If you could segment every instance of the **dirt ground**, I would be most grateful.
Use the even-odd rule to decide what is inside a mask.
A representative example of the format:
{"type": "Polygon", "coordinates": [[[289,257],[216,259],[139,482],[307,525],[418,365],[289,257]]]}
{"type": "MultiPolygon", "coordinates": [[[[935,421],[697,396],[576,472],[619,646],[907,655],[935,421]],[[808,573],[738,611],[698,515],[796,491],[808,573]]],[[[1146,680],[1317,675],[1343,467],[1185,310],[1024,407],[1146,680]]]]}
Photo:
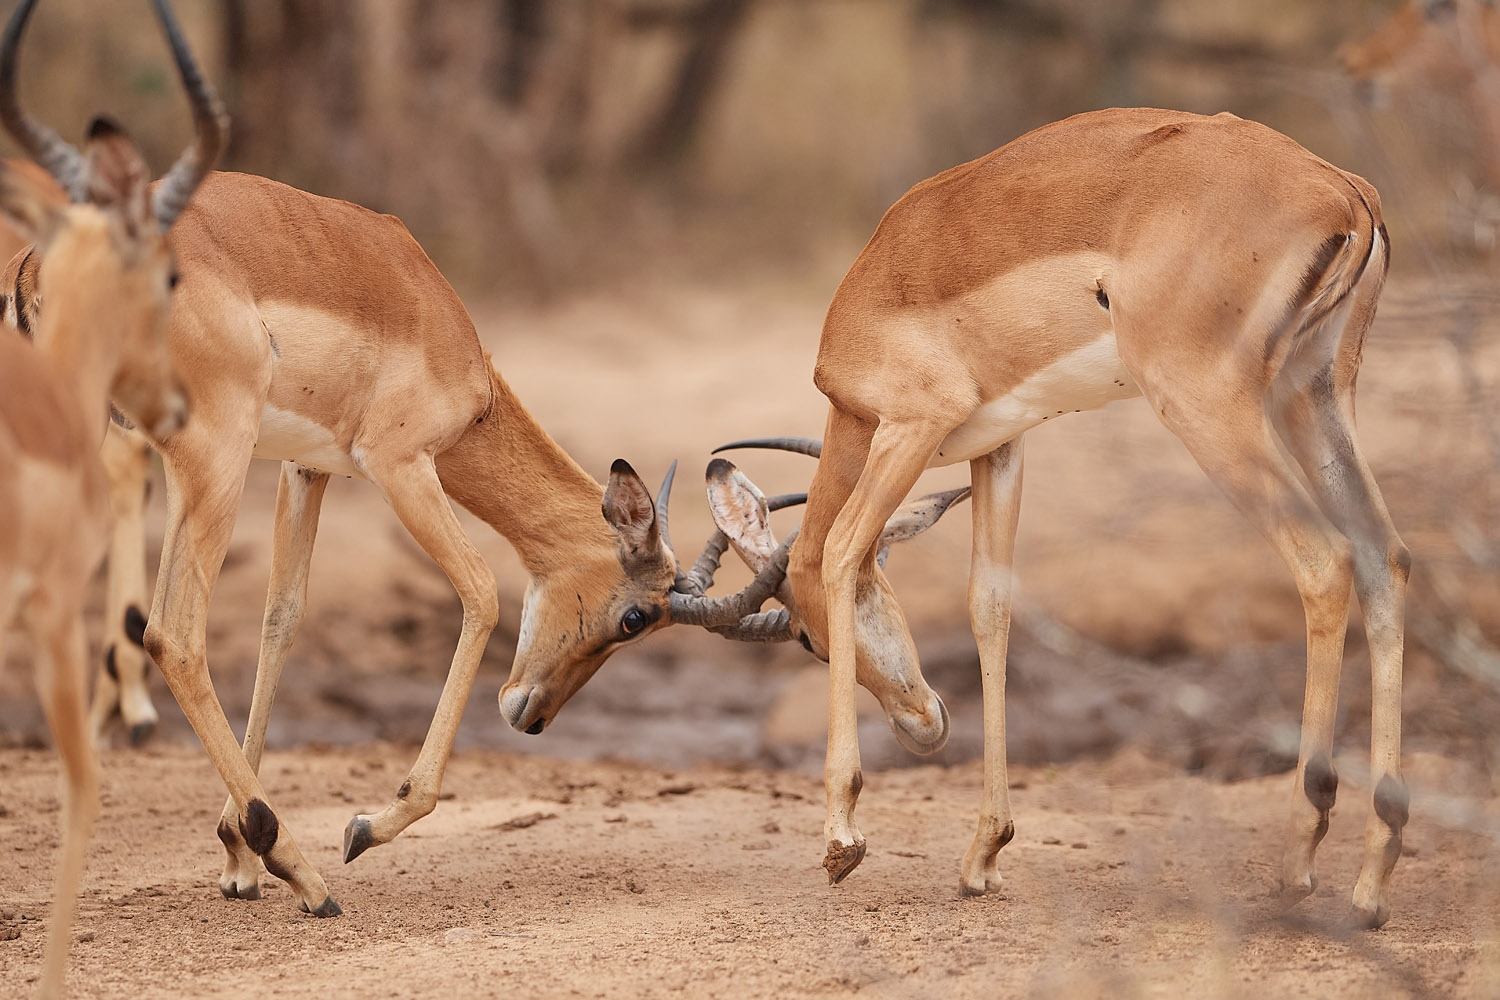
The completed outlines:
{"type": "MultiPolygon", "coordinates": [[[[1017,769],[1012,778],[1018,834],[1004,852],[1005,890],[978,900],[956,899],[957,863],[971,833],[981,774],[976,764],[871,773],[859,809],[871,853],[844,885],[828,888],[821,870],[821,789],[814,779],[781,771],[708,767],[672,770],[469,751],[453,761],[440,808],[400,838],[344,867],[337,858],[342,826],[353,812],[383,802],[406,764],[404,748],[371,743],[352,748],[270,753],[263,771],[282,793],[278,807],[346,912],[325,922],[298,913],[288,891],[268,875],[260,902],[223,900],[215,885],[223,852],[213,834],[222,788],[201,754],[177,748],[114,756],[106,765],[105,804],[80,915],[72,978],[76,997],[293,995],[391,997],[515,995],[542,996],[882,997],[1493,996],[1500,990],[1499,808],[1453,809],[1476,789],[1473,771],[1429,754],[1408,759],[1415,796],[1389,924],[1382,932],[1346,932],[1341,926],[1359,859],[1367,790],[1346,779],[1320,859],[1321,889],[1289,912],[1272,895],[1289,779],[1270,777],[1229,784],[1187,776],[1129,750],[1105,762],[1017,769]]],[[[6,751],[0,758],[0,881],[18,938],[0,943],[0,980],[7,994],[37,973],[56,820],[53,759],[41,751],[6,751]]],[[[1338,761],[1341,771],[1358,774],[1358,761],[1338,761]]]]}
{"type": "MultiPolygon", "coordinates": [[[[494,702],[509,667],[524,575],[505,541],[471,518],[466,522],[502,582],[502,618],[469,702],[441,808],[397,841],[342,867],[337,848],[348,816],[389,800],[424,734],[462,617],[451,587],[365,483],[335,481],[325,503],[306,619],[281,686],[264,774],[277,807],[346,910],[340,921],[305,920],[272,879],[261,903],[227,902],[218,896],[220,784],[158,676],[151,679],[163,722],[151,747],[130,751],[118,730],[107,735],[105,802],[81,907],[73,980],[78,996],[240,996],[253,987],[334,995],[572,995],[873,996],[1500,995],[1499,685],[1484,678],[1485,660],[1453,656],[1454,616],[1462,611],[1499,636],[1495,467],[1485,421],[1497,402],[1469,389],[1500,384],[1500,316],[1487,278],[1445,285],[1395,276],[1368,344],[1360,386],[1360,436],[1415,561],[1406,681],[1405,746],[1414,807],[1390,925],[1375,935],[1340,930],[1360,858],[1369,703],[1368,654],[1354,613],[1338,719],[1341,801],[1320,856],[1323,889],[1286,915],[1272,897],[1302,697],[1302,611],[1285,569],[1139,401],[1062,420],[1029,434],[1007,717],[1018,834],[1005,853],[1006,892],[975,902],[953,898],[980,791],[977,668],[964,610],[969,534],[965,509],[892,557],[890,569],[933,683],[953,712],[954,738],[935,759],[905,754],[868,702],[861,731],[867,781],[859,812],[871,854],[846,885],[829,890],[820,873],[824,671],[798,648],[747,647],[677,628],[617,654],[538,738],[513,733],[494,702]],[[1484,314],[1472,352],[1452,345],[1468,314],[1484,314]],[[549,818],[509,831],[497,826],[538,812],[549,818]]],[[[712,446],[743,435],[820,432],[824,405],[808,379],[822,312],[846,255],[796,280],[748,275],[734,287],[642,284],[540,307],[478,307],[475,318],[505,377],[559,441],[597,476],[621,455],[651,479],[682,458],[671,526],[685,554],[710,531],[698,475],[712,446]]],[[[56,832],[55,770],[18,642],[0,679],[0,913],[20,937],[0,941],[0,997],[36,973],[56,832]]],[[[276,466],[256,462],[211,615],[208,653],[220,695],[238,732],[248,708],[268,565],[276,466]]],[[[735,459],[769,494],[806,486],[810,460],[748,453],[735,459]]],[[[153,566],[164,512],[159,489],[148,522],[153,566]]],[[[963,481],[963,468],[928,475],[929,490],[963,481]]]]}

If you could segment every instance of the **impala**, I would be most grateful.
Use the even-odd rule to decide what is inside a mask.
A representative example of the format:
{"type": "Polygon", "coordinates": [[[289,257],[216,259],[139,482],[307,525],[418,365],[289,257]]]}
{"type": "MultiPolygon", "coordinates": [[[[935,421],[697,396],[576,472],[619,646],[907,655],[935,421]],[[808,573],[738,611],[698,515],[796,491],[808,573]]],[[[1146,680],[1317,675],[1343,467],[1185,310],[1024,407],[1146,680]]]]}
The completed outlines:
{"type": "MultiPolygon", "coordinates": [[[[970,463],[974,534],[968,605],[981,660],[985,730],[984,786],[978,831],[962,862],[961,893],[982,894],[1000,886],[999,851],[1013,836],[1004,744],[1004,670],[1010,618],[1010,575],[1021,482],[1023,432],[1049,419],[1141,394],[1214,482],[1268,538],[1292,572],[1304,604],[1308,649],[1307,685],[1290,832],[1280,871],[1285,892],[1298,899],[1315,887],[1313,852],[1326,832],[1338,782],[1330,755],[1351,580],[1363,608],[1373,665],[1372,807],[1353,905],[1360,923],[1381,926],[1409,806],[1399,758],[1404,599],[1410,561],[1355,439],[1354,380],[1389,262],[1376,189],[1266,127],[1233,116],[1118,109],[1080,115],[1027,134],[994,153],[918,184],[890,209],[835,293],[823,330],[813,381],[830,401],[825,440],[788,572],[789,608],[763,614],[765,638],[798,639],[831,664],[825,868],[836,883],[865,855],[853,812],[862,784],[852,688],[859,663],[878,659],[885,673],[916,672],[916,651],[877,558],[883,526],[926,467],[970,463]],[[1278,440],[1304,473],[1304,482],[1278,448],[1278,440]]],[[[769,546],[765,527],[744,514],[755,506],[752,489],[730,467],[710,471],[716,519],[727,534],[769,546]]],[[[812,445],[764,439],[746,443],[814,451],[812,445]]]]}
{"type": "MultiPolygon", "coordinates": [[[[341,913],[319,873],[305,860],[257,776],[276,685],[305,606],[306,585],[322,497],[331,474],[363,478],[377,485],[407,530],[450,578],[464,606],[462,629],[433,720],[417,760],[385,809],[353,817],[344,834],[344,861],[389,840],[435,807],[459,718],[499,611],[495,578],[459,525],[450,497],[509,539],[530,574],[511,677],[500,693],[500,710],[515,728],[536,734],[614,651],[674,621],[732,633],[772,593],[784,574],[784,557],[737,595],[710,599],[677,566],[665,529],[669,476],[658,504],[626,461],[614,462],[607,486],[594,481],[541,429],[492,366],[457,295],[398,220],[244,173],[209,174],[170,235],[179,279],[168,327],[171,353],[197,403],[192,424],[169,437],[143,429],[163,458],[169,506],[161,561],[144,643],[230,791],[217,831],[228,855],[219,888],[227,898],[258,898],[261,865],[291,886],[301,909],[321,917],[341,913]],[[270,583],[252,704],[243,749],[236,743],[209,677],[205,621],[251,458],[281,460],[270,583]]],[[[31,287],[27,262],[20,267],[15,288],[31,287]]]]}
{"type": "MultiPolygon", "coordinates": [[[[104,727],[118,709],[135,746],[145,741],[159,720],[146,682],[146,656],[140,643],[145,622],[146,599],[143,520],[149,447],[142,434],[123,425],[118,411],[114,412],[100,454],[107,471],[114,524],[111,537],[105,615],[104,662],[96,678],[90,709],[90,730],[95,746],[102,746],[104,727]]],[[[3,321],[29,337],[37,321],[36,269],[23,266],[31,250],[29,238],[8,225],[0,225],[0,259],[11,262],[0,276],[3,321]],[[30,303],[31,308],[17,312],[16,303],[30,303]]],[[[4,160],[4,169],[23,173],[38,189],[60,203],[68,197],[48,171],[27,160],[4,160]]]]}
{"type": "Polygon", "coordinates": [[[110,519],[106,474],[97,456],[112,401],[163,440],[182,428],[188,405],[164,338],[173,262],[164,236],[220,146],[217,115],[165,0],[155,3],[200,125],[198,138],[152,197],[146,164],[129,139],[108,119],[94,119],[83,154],[19,112],[14,96],[16,50],[34,0],[22,0],[0,43],[0,121],[16,141],[55,174],[62,187],[40,183],[27,169],[0,168],[0,209],[8,223],[33,241],[40,264],[32,288],[47,304],[35,327],[35,346],[10,335],[0,340],[0,626],[17,610],[32,639],[38,690],[66,774],[62,840],[40,993],[60,995],[87,840],[98,809],[98,770],[86,727],[87,669],[82,610],[87,583],[104,554],[110,519]]]}

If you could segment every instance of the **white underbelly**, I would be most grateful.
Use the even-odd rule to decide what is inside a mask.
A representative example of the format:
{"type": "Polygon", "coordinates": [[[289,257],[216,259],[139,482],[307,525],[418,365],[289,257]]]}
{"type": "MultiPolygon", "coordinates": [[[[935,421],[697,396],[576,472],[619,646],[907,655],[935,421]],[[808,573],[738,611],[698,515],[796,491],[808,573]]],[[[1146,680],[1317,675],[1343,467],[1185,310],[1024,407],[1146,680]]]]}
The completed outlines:
{"type": "Polygon", "coordinates": [[[1106,334],[1088,345],[1061,358],[1024,380],[1005,395],[988,401],[975,410],[964,423],[948,434],[928,465],[938,467],[968,461],[989,452],[1040,423],[1073,412],[1100,408],[1113,401],[1138,396],[1140,391],[1119,360],[1114,334],[1106,334]]]}
{"type": "Polygon", "coordinates": [[[292,412],[280,409],[268,403],[263,408],[256,445],[253,454],[255,458],[293,462],[305,468],[336,475],[364,477],[352,457],[337,441],[332,432],[320,424],[292,412]]]}

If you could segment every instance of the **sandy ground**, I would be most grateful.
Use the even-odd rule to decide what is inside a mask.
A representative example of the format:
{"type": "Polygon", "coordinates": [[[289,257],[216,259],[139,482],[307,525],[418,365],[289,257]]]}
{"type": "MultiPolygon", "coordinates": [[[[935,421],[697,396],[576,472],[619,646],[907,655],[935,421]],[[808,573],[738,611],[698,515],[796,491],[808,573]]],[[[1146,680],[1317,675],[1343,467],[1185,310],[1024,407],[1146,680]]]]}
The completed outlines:
{"type": "MultiPolygon", "coordinates": [[[[114,756],[106,766],[105,805],[79,920],[72,981],[76,997],[300,995],[390,997],[486,996],[943,997],[1045,996],[1494,996],[1500,989],[1498,807],[1454,808],[1477,790],[1473,773],[1444,759],[1419,754],[1407,763],[1416,791],[1390,924],[1381,932],[1347,932],[1340,926],[1359,861],[1366,793],[1347,779],[1319,860],[1323,887],[1288,913],[1271,893],[1289,782],[1281,776],[1228,784],[1183,775],[1128,751],[1107,762],[1015,771],[1012,780],[1018,835],[1004,853],[1005,890],[976,901],[955,898],[957,861],[967,843],[980,785],[977,765],[871,773],[859,811],[871,851],[860,869],[836,889],[823,884],[820,788],[813,779],[782,772],[707,767],[672,771],[471,751],[454,760],[438,810],[396,841],[344,867],[337,861],[341,829],[351,812],[383,801],[407,754],[399,747],[371,743],[356,748],[269,754],[263,772],[281,792],[279,808],[346,912],[325,922],[298,914],[287,889],[266,875],[262,901],[225,901],[216,887],[222,852],[212,832],[223,792],[202,754],[174,749],[114,756]]],[[[0,942],[0,980],[7,994],[37,973],[56,819],[53,759],[38,751],[0,753],[0,881],[17,939],[0,942]]]]}
{"type": "MultiPolygon", "coordinates": [[[[1302,694],[1301,608],[1284,568],[1139,401],[1059,421],[1029,435],[1007,722],[1015,770],[1018,835],[1005,854],[1006,892],[966,903],[952,898],[979,791],[977,670],[963,606],[970,532],[963,511],[891,558],[891,574],[918,638],[928,677],[951,706],[955,736],[934,760],[903,753],[875,712],[861,726],[867,782],[859,816],[872,853],[848,884],[829,890],[820,875],[824,672],[798,648],[742,647],[677,628],[617,654],[539,738],[513,733],[499,719],[494,697],[509,668],[524,576],[506,542],[471,518],[467,523],[502,583],[502,616],[468,706],[441,809],[395,843],[342,867],[337,852],[348,816],[388,801],[425,731],[459,628],[453,589],[365,483],[335,481],[325,503],[306,619],[281,686],[264,774],[277,806],[346,909],[341,921],[304,920],[274,883],[261,903],[225,902],[215,889],[222,851],[213,835],[223,789],[158,677],[151,678],[163,721],[153,747],[106,752],[106,797],[81,912],[73,981],[79,996],[240,996],[253,987],[331,995],[825,995],[1500,995],[1496,790],[1500,689],[1448,654],[1451,614],[1464,610],[1497,636],[1496,471],[1484,426],[1497,401],[1466,396],[1466,377],[1500,385],[1500,320],[1484,320],[1480,349],[1464,355],[1446,337],[1467,309],[1498,318],[1487,279],[1450,287],[1396,277],[1366,349],[1360,396],[1361,438],[1416,563],[1406,682],[1405,748],[1415,807],[1390,926],[1374,935],[1339,930],[1357,867],[1366,799],[1357,792],[1368,738],[1368,655],[1354,615],[1338,719],[1342,802],[1321,855],[1324,889],[1285,916],[1271,897],[1302,694]],[[535,813],[556,815],[514,831],[496,826],[535,813]]],[[[682,458],[672,532],[685,551],[710,530],[698,474],[712,446],[738,436],[820,432],[824,405],[807,378],[836,266],[796,281],[750,277],[734,288],[647,285],[534,308],[480,307],[475,317],[505,376],[563,445],[598,476],[620,455],[651,479],[682,458]]],[[[0,672],[0,912],[20,937],[0,942],[0,998],[35,973],[56,835],[55,772],[19,645],[12,643],[10,669],[0,672]]],[[[208,646],[217,689],[238,732],[248,708],[268,565],[276,466],[256,462],[212,611],[208,646]]],[[[805,486],[812,463],[796,456],[748,454],[738,460],[769,494],[805,486]]],[[[158,490],[149,525],[153,565],[163,510],[158,490]]],[[[963,480],[959,468],[923,480],[933,490],[963,480]]]]}

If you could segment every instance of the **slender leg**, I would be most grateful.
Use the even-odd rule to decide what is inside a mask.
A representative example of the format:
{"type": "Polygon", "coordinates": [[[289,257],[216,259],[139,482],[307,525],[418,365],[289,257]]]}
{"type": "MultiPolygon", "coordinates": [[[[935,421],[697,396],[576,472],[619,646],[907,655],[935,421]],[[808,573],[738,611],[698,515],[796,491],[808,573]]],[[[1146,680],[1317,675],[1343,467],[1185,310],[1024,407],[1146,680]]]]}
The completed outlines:
{"type": "Polygon", "coordinates": [[[225,555],[254,443],[254,422],[247,421],[249,429],[217,427],[196,413],[193,422],[162,450],[168,478],[168,520],[157,586],[145,638],[146,646],[226,784],[238,811],[239,834],[272,874],[291,884],[303,909],[320,917],[340,914],[321,877],[299,852],[289,829],[280,823],[265,791],[230,729],[210,678],[206,656],[207,613],[212,592],[225,555]]]}
{"type": "Polygon", "coordinates": [[[344,843],[346,864],[371,847],[389,842],[407,827],[433,810],[440,794],[443,775],[461,717],[487,641],[498,620],[498,594],[493,574],[462,528],[442,488],[431,457],[423,456],[387,466],[377,458],[366,459],[367,470],[412,536],[442,568],[458,592],[464,608],[462,631],[439,702],[419,756],[392,802],[376,815],[357,814],[346,827],[344,843]]]}
{"type": "Polygon", "coordinates": [[[56,868],[54,898],[39,996],[54,997],[62,995],[77,897],[84,871],[86,850],[99,806],[99,778],[97,758],[88,733],[86,702],[86,644],[78,612],[34,601],[30,609],[37,656],[37,683],[41,700],[66,777],[62,819],[62,840],[56,868]]]}
{"type": "MultiPolygon", "coordinates": [[[[291,463],[282,463],[275,515],[274,543],[270,577],[253,698],[243,746],[245,758],[256,775],[262,758],[268,723],[281,673],[305,610],[308,578],[321,504],[330,476],[298,467],[291,463]]],[[[259,899],[260,860],[240,836],[237,807],[232,797],[227,801],[216,831],[228,854],[220,882],[221,892],[228,898],[259,899]]]]}
{"type": "Polygon", "coordinates": [[[1331,758],[1334,720],[1352,573],[1350,545],[1326,520],[1275,445],[1267,415],[1259,405],[1247,406],[1245,400],[1260,400],[1266,395],[1260,385],[1232,386],[1218,385],[1236,401],[1199,399],[1189,403],[1152,396],[1158,412],[1182,417],[1162,419],[1184,442],[1200,465],[1243,514],[1264,533],[1291,571],[1303,603],[1307,630],[1307,681],[1299,765],[1295,781],[1291,827],[1282,867],[1282,887],[1289,897],[1300,898],[1314,889],[1313,852],[1326,832],[1336,784],[1331,758]]]}
{"type": "MultiPolygon", "coordinates": [[[[1330,327],[1277,379],[1277,430],[1306,475],[1323,512],[1352,544],[1355,591],[1359,598],[1372,657],[1372,809],[1367,821],[1365,858],[1353,895],[1353,921],[1361,926],[1380,927],[1389,917],[1388,891],[1392,872],[1401,852],[1402,829],[1408,817],[1408,792],[1400,770],[1400,723],[1406,587],[1410,572],[1410,555],[1397,532],[1375,480],[1359,448],[1354,423],[1355,382],[1361,346],[1373,320],[1385,273],[1383,238],[1376,243],[1381,259],[1372,261],[1352,297],[1350,315],[1342,329],[1330,327]]],[[[1327,794],[1331,805],[1334,786],[1330,781],[1327,794]]]]}
{"type": "Polygon", "coordinates": [[[108,475],[114,523],[108,565],[108,581],[105,614],[105,661],[98,674],[89,718],[95,746],[101,745],[104,726],[118,707],[133,745],[140,745],[153,733],[159,719],[147,685],[148,659],[141,645],[148,599],[146,583],[144,519],[150,447],[138,432],[127,431],[111,422],[100,456],[108,475]]]}
{"type": "Polygon", "coordinates": [[[1019,438],[972,462],[973,551],[968,600],[972,627],[978,644],[982,676],[984,715],[984,788],[976,836],[963,859],[960,893],[969,897],[998,889],[1002,881],[998,866],[999,851],[1013,838],[1014,830],[1008,792],[1005,733],[1005,671],[1011,615],[1011,578],[1023,472],[1022,442],[1019,438]]]}
{"type": "Polygon", "coordinates": [[[871,588],[876,544],[885,523],[914,485],[946,432],[946,427],[884,423],[876,429],[862,474],[831,528],[824,547],[823,580],[829,631],[830,695],[828,742],[825,770],[827,854],[823,863],[832,884],[843,880],[862,860],[866,846],[852,815],[862,786],[855,703],[859,585],[865,581],[868,596],[879,599],[878,614],[891,595],[871,588]]]}

